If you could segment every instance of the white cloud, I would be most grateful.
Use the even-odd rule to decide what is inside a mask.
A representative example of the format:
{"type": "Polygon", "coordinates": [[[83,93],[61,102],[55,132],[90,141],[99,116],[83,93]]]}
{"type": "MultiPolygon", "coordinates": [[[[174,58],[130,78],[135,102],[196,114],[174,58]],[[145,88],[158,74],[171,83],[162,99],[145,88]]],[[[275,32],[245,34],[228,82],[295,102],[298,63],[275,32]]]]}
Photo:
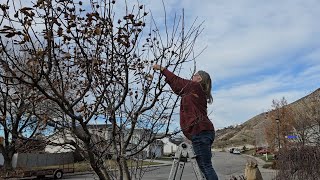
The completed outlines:
{"type": "MultiPolygon", "coordinates": [[[[309,80],[315,82],[313,83],[318,83],[320,78],[320,72],[319,74],[320,65],[318,64],[314,66],[312,66],[304,71],[301,75],[304,77],[308,78],[309,80]]],[[[301,80],[303,81],[307,80],[305,79],[301,80]]]]}
{"type": "MultiPolygon", "coordinates": [[[[197,16],[200,21],[205,21],[203,25],[204,29],[203,34],[199,37],[196,49],[196,54],[206,47],[208,47],[197,60],[197,68],[205,70],[210,73],[214,80],[213,90],[214,94],[214,104],[209,107],[210,116],[218,128],[245,121],[256,115],[271,108],[272,99],[287,98],[288,102],[292,102],[318,88],[320,63],[320,25],[318,21],[320,14],[320,0],[271,0],[267,1],[247,0],[203,0],[199,1],[187,0],[164,0],[169,25],[175,13],[180,14],[184,7],[186,24],[190,25],[197,16]]],[[[164,12],[162,1],[151,1],[141,0],[141,4],[146,4],[146,10],[150,9],[154,18],[160,26],[164,26],[164,12]]],[[[187,77],[193,64],[191,63],[183,67],[183,76],[187,77]]]]}
{"type": "Polygon", "coordinates": [[[280,74],[265,76],[261,76],[251,81],[241,79],[238,83],[227,84],[214,92],[214,104],[208,107],[214,112],[210,116],[210,117],[216,125],[216,127],[220,128],[228,125],[235,124],[246,121],[254,116],[271,109],[272,101],[274,99],[280,99],[284,96],[289,103],[293,102],[312,92],[319,87],[317,82],[320,78],[320,74],[318,73],[319,65],[318,66],[307,69],[296,75],[285,72],[280,74]]]}
{"type": "Polygon", "coordinates": [[[271,109],[272,99],[280,99],[284,97],[289,101],[287,102],[292,102],[307,94],[298,90],[278,91],[273,91],[274,89],[279,88],[282,82],[272,82],[271,79],[267,79],[261,82],[254,82],[247,84],[238,85],[227,89],[223,89],[219,90],[215,93],[214,104],[208,108],[213,110],[213,114],[209,116],[215,124],[217,128],[225,127],[225,126],[244,122],[256,115],[257,115],[271,109]]]}
{"type": "Polygon", "coordinates": [[[316,49],[312,51],[311,52],[311,53],[306,55],[303,60],[307,61],[312,64],[314,64],[312,63],[316,64],[320,62],[320,48],[316,49]]]}
{"type": "Polygon", "coordinates": [[[319,46],[320,26],[318,22],[320,1],[312,0],[308,1],[292,0],[278,1],[274,0],[261,2],[253,0],[199,1],[184,0],[180,2],[179,6],[184,9],[190,22],[197,16],[201,20],[205,20],[204,27],[204,32],[198,40],[197,50],[207,46],[206,51],[197,59],[197,68],[207,70],[214,78],[214,105],[209,107],[209,112],[214,111],[210,116],[216,124],[217,128],[245,121],[252,117],[269,109],[273,99],[287,98],[288,102],[292,102],[306,95],[319,87],[317,83],[320,76],[318,72],[320,65],[319,46]]]}
{"type": "MultiPolygon", "coordinates": [[[[216,8],[211,11],[203,11],[205,15],[200,17],[206,17],[206,26],[205,33],[202,37],[201,41],[205,42],[209,46],[206,52],[201,56],[198,64],[200,68],[212,71],[218,79],[226,78],[241,74],[252,73],[268,67],[277,66],[288,59],[280,59],[289,54],[295,53],[301,49],[309,46],[315,43],[316,39],[314,38],[316,33],[319,35],[320,28],[317,22],[316,18],[320,16],[320,12],[316,15],[311,14],[310,9],[315,9],[316,4],[309,4],[309,8],[302,8],[299,3],[288,2],[288,4],[281,5],[287,8],[279,8],[278,2],[272,4],[272,1],[268,1],[269,4],[258,4],[253,2],[257,7],[253,8],[251,3],[243,4],[242,1],[228,8],[230,1],[224,1],[225,3],[216,8]]],[[[211,3],[213,8],[217,4],[211,3]]],[[[210,7],[209,4],[204,7],[210,7]]]]}

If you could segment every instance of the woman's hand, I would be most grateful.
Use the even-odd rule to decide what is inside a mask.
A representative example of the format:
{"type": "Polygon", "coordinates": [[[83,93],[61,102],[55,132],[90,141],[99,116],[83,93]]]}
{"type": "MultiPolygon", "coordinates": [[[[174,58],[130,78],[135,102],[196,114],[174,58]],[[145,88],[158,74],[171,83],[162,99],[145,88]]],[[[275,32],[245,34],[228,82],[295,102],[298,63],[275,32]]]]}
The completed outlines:
{"type": "Polygon", "coordinates": [[[153,69],[156,70],[164,71],[163,70],[165,69],[163,67],[157,64],[155,64],[154,66],[153,64],[153,69]]]}

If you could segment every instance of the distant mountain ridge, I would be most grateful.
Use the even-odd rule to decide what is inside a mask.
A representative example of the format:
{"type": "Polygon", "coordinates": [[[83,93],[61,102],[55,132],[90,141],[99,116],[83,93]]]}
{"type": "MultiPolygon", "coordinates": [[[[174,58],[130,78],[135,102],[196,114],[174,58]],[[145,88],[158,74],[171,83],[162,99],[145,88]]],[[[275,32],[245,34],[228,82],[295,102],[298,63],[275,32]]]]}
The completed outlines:
{"type": "MultiPolygon", "coordinates": [[[[230,126],[216,131],[216,138],[214,143],[214,147],[219,148],[229,147],[234,146],[243,146],[248,144],[251,145],[263,146],[267,145],[265,140],[264,133],[265,117],[265,113],[262,113],[255,116],[242,124],[235,126],[230,126]]],[[[308,95],[301,98],[287,105],[293,108],[297,107],[300,101],[304,100],[304,101],[308,102],[310,98],[309,97],[317,95],[320,96],[320,88],[313,92],[308,95]]]]}

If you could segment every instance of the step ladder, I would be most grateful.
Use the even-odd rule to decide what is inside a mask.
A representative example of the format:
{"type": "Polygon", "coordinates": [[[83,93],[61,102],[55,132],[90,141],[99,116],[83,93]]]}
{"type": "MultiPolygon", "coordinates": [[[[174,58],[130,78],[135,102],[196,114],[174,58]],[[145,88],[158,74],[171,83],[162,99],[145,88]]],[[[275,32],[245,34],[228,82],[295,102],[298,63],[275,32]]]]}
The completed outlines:
{"type": "Polygon", "coordinates": [[[193,150],[192,145],[182,142],[178,147],[177,151],[176,151],[174,159],[170,173],[168,180],[181,180],[185,164],[188,160],[189,159],[192,164],[193,169],[196,176],[197,180],[205,180],[205,178],[201,172],[197,162],[196,159],[196,155],[195,155],[193,150]]]}

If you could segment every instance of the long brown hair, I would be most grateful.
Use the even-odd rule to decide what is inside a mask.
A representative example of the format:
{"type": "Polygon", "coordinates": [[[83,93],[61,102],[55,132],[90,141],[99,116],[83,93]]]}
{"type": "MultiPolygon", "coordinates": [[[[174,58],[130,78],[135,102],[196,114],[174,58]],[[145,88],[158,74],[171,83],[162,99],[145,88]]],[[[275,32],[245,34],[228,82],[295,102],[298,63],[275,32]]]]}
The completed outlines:
{"type": "Polygon", "coordinates": [[[202,87],[204,92],[205,92],[207,100],[207,101],[210,105],[213,101],[213,98],[211,93],[212,83],[210,75],[206,72],[201,70],[196,73],[200,75],[202,79],[200,83],[202,87]]]}

